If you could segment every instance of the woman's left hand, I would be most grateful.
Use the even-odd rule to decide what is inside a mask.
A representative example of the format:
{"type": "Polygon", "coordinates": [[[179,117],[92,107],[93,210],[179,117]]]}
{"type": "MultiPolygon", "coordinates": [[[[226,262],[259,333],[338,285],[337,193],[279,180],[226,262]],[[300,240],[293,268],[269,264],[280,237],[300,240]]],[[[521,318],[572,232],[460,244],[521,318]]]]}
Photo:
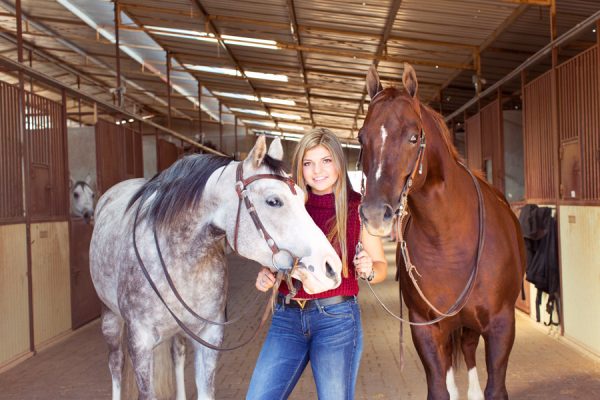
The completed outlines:
{"type": "Polygon", "coordinates": [[[372,274],[373,268],[373,262],[371,258],[367,252],[363,250],[355,256],[353,261],[357,275],[362,278],[366,279],[372,274]]]}

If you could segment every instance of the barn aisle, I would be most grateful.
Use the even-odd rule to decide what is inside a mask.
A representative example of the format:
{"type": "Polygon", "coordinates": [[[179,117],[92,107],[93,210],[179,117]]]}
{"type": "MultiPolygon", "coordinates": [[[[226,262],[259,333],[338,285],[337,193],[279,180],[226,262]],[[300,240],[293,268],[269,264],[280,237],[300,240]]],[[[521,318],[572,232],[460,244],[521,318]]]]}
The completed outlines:
{"type": "MultiPolygon", "coordinates": [[[[106,362],[107,352],[101,335],[99,322],[95,321],[61,341],[13,368],[0,374],[0,400],[97,399],[111,399],[110,378],[106,362]]],[[[510,362],[507,382],[511,399],[600,399],[600,358],[584,354],[562,339],[558,339],[540,328],[519,312],[517,320],[517,338],[510,362]]],[[[383,310],[375,303],[367,287],[362,287],[361,298],[365,336],[364,352],[357,388],[357,399],[425,399],[426,393],[424,373],[410,339],[409,331],[405,331],[406,345],[405,370],[401,373],[399,367],[399,324],[385,315],[383,310]]],[[[217,399],[243,399],[266,330],[264,328],[259,338],[246,347],[222,355],[217,374],[217,399]]],[[[234,318],[244,307],[251,307],[257,316],[261,311],[263,297],[256,304],[253,283],[257,267],[235,256],[230,256],[231,285],[230,314],[234,318]]],[[[251,312],[238,326],[226,330],[226,344],[235,344],[252,332],[256,320],[251,312]]],[[[392,305],[397,305],[397,286],[393,279],[395,268],[390,268],[388,280],[375,288],[383,300],[392,305]]],[[[310,373],[306,373],[300,381],[290,399],[316,399],[316,394],[310,373]]],[[[188,358],[187,373],[188,398],[194,398],[191,358],[188,358]]],[[[457,373],[462,398],[466,398],[466,373],[464,367],[457,373]]],[[[479,348],[479,365],[483,366],[483,346],[479,348]]],[[[393,260],[393,247],[388,244],[386,250],[389,257],[393,260]]],[[[479,368],[481,382],[484,387],[485,371],[479,368]]]]}

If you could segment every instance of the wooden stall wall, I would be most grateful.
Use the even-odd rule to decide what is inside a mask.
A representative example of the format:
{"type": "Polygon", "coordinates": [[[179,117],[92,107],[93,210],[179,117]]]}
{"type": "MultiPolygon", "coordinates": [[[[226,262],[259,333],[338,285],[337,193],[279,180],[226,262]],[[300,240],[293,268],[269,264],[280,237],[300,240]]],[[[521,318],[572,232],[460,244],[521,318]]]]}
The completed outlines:
{"type": "Polygon", "coordinates": [[[182,149],[174,144],[168,141],[161,139],[157,139],[157,161],[158,173],[166,169],[174,163],[183,153],[182,149]]]}
{"type": "Polygon", "coordinates": [[[71,330],[71,304],[68,229],[68,222],[55,222],[31,224],[31,233],[32,271],[34,322],[34,335],[36,347],[45,343],[71,330]]]}
{"type": "Polygon", "coordinates": [[[29,325],[29,307],[28,284],[26,227],[24,223],[15,225],[0,225],[0,339],[0,366],[29,353],[30,348],[29,325]]]}
{"type": "Polygon", "coordinates": [[[467,164],[470,169],[482,170],[483,165],[482,156],[482,146],[480,118],[480,114],[479,113],[465,120],[465,133],[467,153],[467,164]]]}
{"type": "Polygon", "coordinates": [[[115,184],[124,180],[139,177],[143,177],[143,159],[142,140],[141,133],[133,128],[133,125],[129,126],[125,125],[117,125],[111,122],[99,120],[96,126],[97,171],[98,187],[99,194],[103,193],[115,184]]]}
{"type": "Polygon", "coordinates": [[[0,366],[17,357],[26,354],[38,344],[49,341],[70,330],[70,306],[68,240],[68,203],[67,150],[64,111],[62,105],[29,92],[21,93],[19,87],[0,82],[0,244],[0,300],[2,340],[0,344],[0,366]],[[29,333],[33,333],[33,344],[29,333]]]}
{"type": "Polygon", "coordinates": [[[600,293],[600,278],[599,274],[600,254],[596,251],[600,237],[600,207],[560,206],[560,233],[562,274],[561,279],[563,298],[564,332],[566,336],[596,354],[600,355],[600,293]]]}
{"type": "Polygon", "coordinates": [[[554,203],[556,195],[554,179],[556,168],[554,164],[554,151],[552,133],[552,115],[551,86],[551,71],[524,85],[523,96],[523,132],[525,157],[524,162],[526,174],[525,179],[525,197],[529,202],[546,203],[554,203]]]}

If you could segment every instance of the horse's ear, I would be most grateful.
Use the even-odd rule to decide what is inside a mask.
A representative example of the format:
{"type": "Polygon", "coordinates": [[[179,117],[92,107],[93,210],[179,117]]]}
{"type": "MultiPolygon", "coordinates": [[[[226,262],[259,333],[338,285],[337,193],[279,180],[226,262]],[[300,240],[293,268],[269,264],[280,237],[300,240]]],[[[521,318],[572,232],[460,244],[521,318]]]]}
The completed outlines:
{"type": "Polygon", "coordinates": [[[85,183],[89,186],[91,186],[92,178],[90,174],[87,174],[85,178],[85,183]]]}
{"type": "Polygon", "coordinates": [[[250,162],[254,168],[258,168],[261,165],[264,158],[267,153],[266,139],[264,135],[259,135],[254,146],[249,153],[245,161],[246,162],[250,162]]]}
{"type": "Polygon", "coordinates": [[[410,64],[405,62],[404,65],[404,70],[402,78],[403,84],[405,88],[411,97],[415,98],[417,94],[418,87],[418,83],[415,70],[410,64]]]}
{"type": "Polygon", "coordinates": [[[271,143],[269,147],[269,149],[267,153],[273,159],[281,161],[283,158],[283,149],[282,145],[281,140],[280,138],[275,138],[271,143]]]}
{"type": "Polygon", "coordinates": [[[372,100],[378,92],[383,90],[376,68],[374,64],[372,64],[368,71],[366,84],[369,95],[372,100]]]}
{"type": "Polygon", "coordinates": [[[72,177],[70,177],[69,180],[69,189],[72,189],[74,186],[74,181],[72,177]]]}

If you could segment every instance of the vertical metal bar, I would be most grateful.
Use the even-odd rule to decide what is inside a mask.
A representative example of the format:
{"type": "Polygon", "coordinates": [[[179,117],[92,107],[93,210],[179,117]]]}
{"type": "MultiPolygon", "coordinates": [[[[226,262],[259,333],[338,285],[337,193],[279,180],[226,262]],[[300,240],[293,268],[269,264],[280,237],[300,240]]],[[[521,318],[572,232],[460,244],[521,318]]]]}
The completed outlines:
{"type": "MultiPolygon", "coordinates": [[[[81,99],[79,96],[78,101],[78,108],[79,124],[80,128],[82,126],[82,122],[81,103],[81,99]]],[[[80,77],[81,76],[77,75],[77,87],[79,91],[80,89],[80,77]]]]}
{"type": "Polygon", "coordinates": [[[199,81],[198,84],[198,109],[199,127],[198,127],[201,140],[202,140],[203,131],[202,128],[203,128],[202,121],[202,106],[201,108],[202,100],[202,86],[199,81]]]}
{"type": "Polygon", "coordinates": [[[219,151],[223,152],[223,132],[222,113],[222,102],[219,101],[219,151]]]}
{"type": "MultiPolygon", "coordinates": [[[[558,58],[558,47],[554,46],[551,53],[551,60],[552,64],[551,71],[551,119],[553,152],[554,174],[554,192],[556,211],[557,228],[559,233],[560,231],[560,166],[560,159],[559,154],[560,150],[559,127],[558,90],[557,72],[558,58]]],[[[551,0],[550,14],[551,42],[557,38],[557,29],[556,0],[551,0]]],[[[559,239],[558,248],[558,253],[559,275],[562,282],[561,242],[559,239]]],[[[559,315],[561,330],[561,335],[564,335],[563,312],[563,307],[560,307],[560,315],[559,315]]],[[[562,283],[560,286],[560,295],[563,299],[563,287],[562,283]]]]}
{"type": "Polygon", "coordinates": [[[115,41],[116,63],[116,89],[115,93],[116,97],[116,102],[117,106],[121,107],[123,106],[122,102],[121,81],[120,56],[120,42],[119,38],[120,12],[120,8],[118,2],[118,0],[114,0],[114,9],[115,41]]]}
{"type": "Polygon", "coordinates": [[[238,153],[238,140],[237,136],[238,126],[238,120],[237,116],[234,116],[234,158],[236,158],[238,153]]]}
{"type": "Polygon", "coordinates": [[[168,105],[167,124],[169,129],[171,129],[171,75],[171,59],[170,54],[167,50],[166,55],[166,67],[167,89],[167,101],[168,105]]]}
{"type": "MultiPolygon", "coordinates": [[[[30,169],[29,142],[25,127],[26,122],[25,111],[26,110],[23,72],[19,71],[18,75],[19,79],[18,93],[19,125],[19,134],[22,146],[22,154],[24,158],[24,169],[22,173],[22,178],[24,190],[26,224],[27,258],[28,292],[29,331],[30,351],[35,353],[33,296],[32,273],[31,229],[31,217],[30,212],[31,208],[30,183],[30,169]]],[[[19,64],[23,62],[22,14],[21,0],[15,0],[17,37],[17,52],[19,64]]]]}

